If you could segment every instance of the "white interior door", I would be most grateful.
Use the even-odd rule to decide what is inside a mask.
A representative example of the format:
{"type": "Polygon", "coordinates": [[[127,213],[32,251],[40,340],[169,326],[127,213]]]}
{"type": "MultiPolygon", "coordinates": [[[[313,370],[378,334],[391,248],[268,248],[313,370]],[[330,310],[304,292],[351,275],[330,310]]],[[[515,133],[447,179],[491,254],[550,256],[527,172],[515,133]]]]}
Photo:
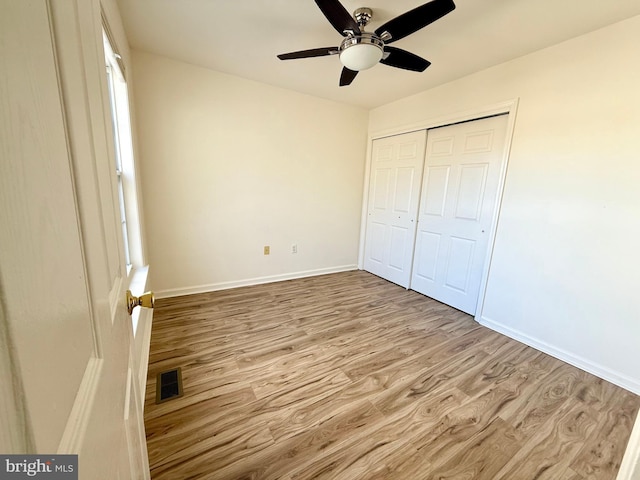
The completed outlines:
{"type": "Polygon", "coordinates": [[[3,425],[0,449],[5,453],[55,454],[78,453],[80,479],[118,478],[123,479],[149,478],[144,428],[132,352],[132,324],[124,303],[124,292],[128,283],[117,216],[113,169],[104,143],[108,140],[100,78],[104,75],[104,62],[101,57],[100,9],[98,2],[39,0],[4,2],[0,19],[0,225],[0,346],[10,367],[0,369],[4,386],[0,395],[3,425]]]}
{"type": "Polygon", "coordinates": [[[494,117],[428,130],[427,149],[416,239],[416,246],[411,284],[412,289],[470,314],[475,314],[488,244],[489,231],[493,221],[504,153],[505,139],[508,115],[494,117]]]}
{"type": "Polygon", "coordinates": [[[426,137],[426,131],[421,131],[373,140],[371,171],[368,201],[368,211],[364,261],[364,269],[370,272],[406,288],[409,286],[422,170],[424,161],[424,152],[426,137]]]}

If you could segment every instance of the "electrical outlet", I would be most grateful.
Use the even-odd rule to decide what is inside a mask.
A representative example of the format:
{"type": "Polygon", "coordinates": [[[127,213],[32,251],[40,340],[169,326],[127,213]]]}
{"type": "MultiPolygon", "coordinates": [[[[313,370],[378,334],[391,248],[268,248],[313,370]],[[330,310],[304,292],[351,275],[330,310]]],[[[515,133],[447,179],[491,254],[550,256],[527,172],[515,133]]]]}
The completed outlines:
{"type": "Polygon", "coordinates": [[[291,248],[291,253],[293,254],[297,254],[297,245],[295,244],[293,244],[291,248]]]}
{"type": "Polygon", "coordinates": [[[270,253],[270,246],[264,246],[264,255],[269,255],[270,253]]]}

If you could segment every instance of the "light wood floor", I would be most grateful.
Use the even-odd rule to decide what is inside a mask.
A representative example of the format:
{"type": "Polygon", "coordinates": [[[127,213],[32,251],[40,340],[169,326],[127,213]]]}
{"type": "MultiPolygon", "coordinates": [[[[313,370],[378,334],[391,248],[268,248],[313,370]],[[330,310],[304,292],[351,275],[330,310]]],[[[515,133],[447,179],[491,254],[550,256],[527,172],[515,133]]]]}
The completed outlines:
{"type": "Polygon", "coordinates": [[[152,479],[377,479],[554,480],[615,479],[640,403],[640,397],[476,324],[470,316],[364,272],[351,272],[157,301],[154,317],[145,418],[152,479]],[[161,370],[182,366],[185,396],[155,406],[155,376],[161,370]]]}

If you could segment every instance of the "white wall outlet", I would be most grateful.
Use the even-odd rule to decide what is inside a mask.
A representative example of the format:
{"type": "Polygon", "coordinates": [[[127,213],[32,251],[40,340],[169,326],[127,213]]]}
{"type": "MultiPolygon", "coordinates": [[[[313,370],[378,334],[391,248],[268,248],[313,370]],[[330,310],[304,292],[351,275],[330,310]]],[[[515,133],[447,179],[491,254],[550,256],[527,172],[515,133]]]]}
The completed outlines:
{"type": "Polygon", "coordinates": [[[291,253],[293,254],[297,254],[298,250],[297,248],[297,244],[293,244],[291,248],[291,253]]]}

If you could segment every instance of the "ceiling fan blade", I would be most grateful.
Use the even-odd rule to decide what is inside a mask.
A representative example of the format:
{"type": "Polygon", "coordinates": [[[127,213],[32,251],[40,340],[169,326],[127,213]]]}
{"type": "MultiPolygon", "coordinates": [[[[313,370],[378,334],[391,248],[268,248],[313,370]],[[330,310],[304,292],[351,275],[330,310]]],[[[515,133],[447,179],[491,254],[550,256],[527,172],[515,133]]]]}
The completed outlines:
{"type": "Polygon", "coordinates": [[[278,58],[282,60],[299,59],[304,58],[317,57],[329,55],[338,54],[340,50],[336,47],[326,47],[324,48],[319,48],[300,51],[293,52],[282,54],[277,55],[278,58]]]}
{"type": "Polygon", "coordinates": [[[341,35],[345,36],[345,31],[353,31],[357,36],[361,33],[358,24],[341,3],[337,0],[314,0],[322,12],[331,24],[341,35]]]}
{"type": "Polygon", "coordinates": [[[431,62],[405,50],[389,46],[384,47],[385,54],[379,63],[394,67],[418,72],[422,72],[431,65],[431,62]]]}
{"type": "Polygon", "coordinates": [[[341,74],[339,86],[346,86],[350,85],[358,73],[358,71],[354,71],[349,69],[345,67],[344,66],[341,74]]]}
{"type": "Polygon", "coordinates": [[[433,0],[425,4],[409,11],[391,20],[375,30],[376,35],[381,36],[386,44],[394,42],[415,32],[441,18],[455,9],[455,5],[453,0],[433,0]],[[390,38],[384,33],[387,32],[390,38]]]}

